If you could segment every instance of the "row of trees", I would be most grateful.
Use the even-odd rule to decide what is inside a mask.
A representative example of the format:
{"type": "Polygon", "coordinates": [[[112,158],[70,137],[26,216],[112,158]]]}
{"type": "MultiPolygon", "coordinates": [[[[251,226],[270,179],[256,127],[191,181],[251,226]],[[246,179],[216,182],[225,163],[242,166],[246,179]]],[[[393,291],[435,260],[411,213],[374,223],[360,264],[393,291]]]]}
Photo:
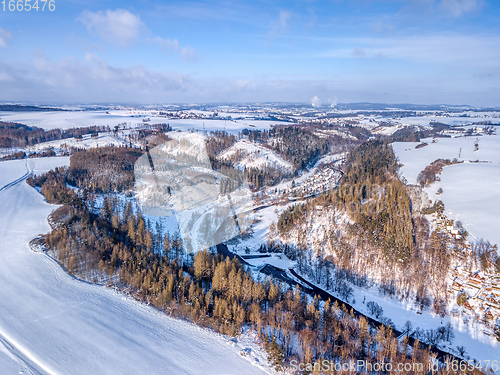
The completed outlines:
{"type": "Polygon", "coordinates": [[[50,141],[70,138],[89,134],[93,134],[97,132],[110,131],[109,126],[93,126],[82,128],[62,129],[54,129],[46,130],[36,127],[32,127],[17,123],[7,122],[0,122],[0,147],[23,147],[32,146],[39,143],[50,141]]]}
{"type": "Polygon", "coordinates": [[[459,163],[456,159],[452,161],[449,159],[437,159],[429,165],[422,170],[417,177],[417,182],[423,187],[429,186],[429,185],[438,180],[439,180],[439,176],[445,166],[454,164],[459,163]]]}

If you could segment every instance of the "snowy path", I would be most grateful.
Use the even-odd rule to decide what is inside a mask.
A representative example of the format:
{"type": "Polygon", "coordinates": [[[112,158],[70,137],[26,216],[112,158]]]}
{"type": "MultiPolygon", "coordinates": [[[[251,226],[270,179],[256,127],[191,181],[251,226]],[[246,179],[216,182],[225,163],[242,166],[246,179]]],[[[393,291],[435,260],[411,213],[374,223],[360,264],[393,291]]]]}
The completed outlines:
{"type": "MultiPolygon", "coordinates": [[[[45,217],[55,208],[45,203],[42,196],[22,181],[29,171],[24,160],[0,163],[0,187],[10,186],[0,192],[0,374],[30,373],[35,374],[187,374],[257,374],[265,372],[240,356],[235,348],[227,344],[225,338],[186,322],[176,320],[103,287],[79,281],[65,273],[53,260],[41,253],[35,253],[29,250],[28,242],[36,235],[50,231],[45,217]]],[[[34,160],[34,174],[68,162],[68,158],[46,158],[34,160]]]]}

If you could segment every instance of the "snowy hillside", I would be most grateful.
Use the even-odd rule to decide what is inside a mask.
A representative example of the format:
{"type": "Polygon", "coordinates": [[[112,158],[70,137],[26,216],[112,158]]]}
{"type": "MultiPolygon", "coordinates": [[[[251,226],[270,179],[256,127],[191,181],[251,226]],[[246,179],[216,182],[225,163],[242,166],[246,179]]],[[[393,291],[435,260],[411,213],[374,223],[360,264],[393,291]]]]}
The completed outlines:
{"type": "Polygon", "coordinates": [[[262,169],[265,167],[270,167],[276,169],[283,169],[289,171],[293,171],[293,165],[288,162],[271,150],[255,143],[250,142],[246,140],[242,140],[233,145],[218,156],[222,160],[235,159],[235,165],[242,170],[244,167],[249,168],[255,168],[262,169]]]}
{"type": "MultiPolygon", "coordinates": [[[[30,251],[28,243],[35,236],[49,231],[46,217],[55,207],[45,203],[43,197],[25,183],[22,177],[28,173],[26,160],[0,162],[0,239],[0,312],[0,366],[2,374],[28,373],[35,374],[192,374],[256,374],[265,372],[251,362],[263,357],[249,356],[250,361],[238,355],[250,342],[245,342],[244,347],[231,341],[229,346],[226,338],[186,322],[173,319],[155,310],[104,287],[79,281],[68,275],[55,261],[43,254],[30,251]],[[18,183],[8,185],[18,179],[18,183]]],[[[31,169],[38,173],[68,163],[68,158],[29,159],[31,169]]]]}

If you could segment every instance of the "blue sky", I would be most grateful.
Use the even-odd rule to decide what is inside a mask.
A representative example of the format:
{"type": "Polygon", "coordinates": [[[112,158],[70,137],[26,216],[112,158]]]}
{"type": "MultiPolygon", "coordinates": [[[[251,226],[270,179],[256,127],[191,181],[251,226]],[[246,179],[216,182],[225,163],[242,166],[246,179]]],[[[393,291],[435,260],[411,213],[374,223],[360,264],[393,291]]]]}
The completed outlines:
{"type": "Polygon", "coordinates": [[[276,101],[285,102],[309,102],[315,95],[324,103],[367,101],[393,103],[500,105],[500,2],[492,0],[432,0],[226,1],[107,1],[55,0],[55,11],[0,11],[0,101],[92,103],[252,102],[276,101]]]}

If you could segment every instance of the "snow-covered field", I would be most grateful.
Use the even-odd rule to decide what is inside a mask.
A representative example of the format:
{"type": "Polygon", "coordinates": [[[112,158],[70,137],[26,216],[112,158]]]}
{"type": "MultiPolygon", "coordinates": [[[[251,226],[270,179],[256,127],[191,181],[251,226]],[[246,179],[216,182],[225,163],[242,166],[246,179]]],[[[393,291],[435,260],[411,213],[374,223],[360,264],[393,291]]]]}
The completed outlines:
{"type": "Polygon", "coordinates": [[[417,125],[427,127],[433,122],[445,124],[452,126],[461,126],[474,124],[486,121],[491,121],[498,124],[499,112],[477,112],[467,111],[456,113],[443,114],[440,110],[438,112],[431,114],[423,112],[418,113],[422,115],[416,116],[386,117],[374,115],[368,117],[362,120],[363,125],[372,125],[380,123],[387,123],[387,122],[404,125],[417,125]]]}
{"type": "Polygon", "coordinates": [[[417,175],[428,165],[439,158],[452,160],[455,158],[463,163],[445,167],[441,175],[441,179],[425,189],[431,200],[442,200],[445,205],[446,214],[453,219],[461,221],[470,234],[477,238],[483,238],[493,243],[500,244],[500,219],[498,215],[500,211],[500,201],[497,196],[500,191],[500,135],[483,135],[477,137],[437,138],[435,143],[430,139],[423,139],[427,146],[418,149],[414,147],[419,143],[411,142],[398,142],[393,144],[393,148],[402,165],[401,174],[411,184],[416,184],[417,175]],[[440,187],[444,192],[440,195],[435,194],[440,187]],[[478,146],[478,151],[475,151],[476,142],[478,146]]]}
{"type": "Polygon", "coordinates": [[[500,245],[500,220],[499,216],[500,212],[500,164],[470,163],[464,163],[445,167],[441,175],[441,179],[426,189],[430,197],[442,200],[445,204],[445,211],[448,216],[461,221],[469,233],[477,239],[484,238],[492,243],[500,245]],[[443,188],[442,194],[436,195],[438,188],[443,188]]]}
{"type": "MultiPolygon", "coordinates": [[[[168,119],[162,118],[163,122],[169,123],[174,130],[180,129],[181,130],[208,131],[224,130],[229,133],[236,134],[245,128],[250,129],[269,130],[273,124],[274,125],[278,124],[283,125],[287,123],[283,122],[264,120],[253,120],[247,119],[243,120],[239,120],[203,119],[168,119]]],[[[160,121],[160,119],[153,119],[150,121],[160,121]]]]}
{"type": "Polygon", "coordinates": [[[96,138],[91,137],[91,135],[85,135],[79,140],[72,138],[58,140],[40,143],[26,149],[30,151],[40,151],[49,148],[53,148],[57,149],[74,147],[79,148],[89,148],[111,146],[127,146],[127,143],[112,136],[108,135],[100,135],[96,138]]]}
{"type": "Polygon", "coordinates": [[[9,122],[18,122],[30,126],[34,126],[46,129],[51,129],[58,128],[65,129],[79,127],[85,127],[93,125],[108,125],[113,126],[123,122],[136,124],[143,121],[139,118],[118,114],[108,114],[104,111],[48,111],[46,112],[0,112],[0,121],[9,122]]]}
{"type": "Polygon", "coordinates": [[[437,122],[453,126],[461,126],[481,122],[487,120],[491,120],[490,116],[494,116],[496,114],[492,112],[483,113],[479,114],[465,112],[462,114],[467,115],[467,114],[471,117],[462,117],[461,114],[457,114],[446,116],[432,115],[412,117],[404,117],[400,119],[396,119],[392,120],[405,124],[416,125],[422,125],[426,126],[433,122],[437,122]]]}
{"type": "Polygon", "coordinates": [[[169,119],[165,117],[156,116],[151,113],[146,112],[128,111],[125,110],[108,112],[96,110],[98,111],[70,111],[26,112],[0,112],[0,121],[9,122],[16,122],[45,129],[51,129],[58,128],[65,129],[79,127],[85,127],[93,125],[105,126],[109,125],[112,129],[115,125],[126,123],[129,126],[134,126],[138,124],[143,125],[142,119],[146,117],[150,119],[150,124],[161,123],[168,123],[175,129],[202,131],[225,130],[231,133],[237,133],[245,128],[268,129],[275,124],[286,124],[283,122],[247,119],[235,120],[209,119],[169,119]]]}
{"type": "MultiPolygon", "coordinates": [[[[241,347],[224,337],[186,322],[174,319],[109,289],[77,280],[62,270],[55,261],[44,254],[32,252],[27,243],[35,236],[49,231],[46,217],[55,207],[44,202],[43,197],[22,180],[0,191],[0,288],[0,367],[2,374],[32,373],[51,374],[250,374],[266,373],[255,364],[256,356],[240,357],[241,347]]],[[[36,173],[69,163],[67,158],[44,158],[4,162],[0,163],[0,189],[25,175],[28,170],[27,163],[32,163],[31,167],[36,173]]]]}
{"type": "Polygon", "coordinates": [[[500,135],[483,135],[476,137],[436,138],[434,144],[432,139],[422,139],[420,143],[425,143],[429,145],[417,149],[415,148],[419,143],[415,142],[397,142],[393,143],[393,149],[403,166],[401,172],[410,184],[416,184],[416,179],[419,173],[427,166],[438,158],[453,160],[455,158],[460,161],[485,161],[498,164],[500,163],[500,135]],[[478,150],[474,152],[476,141],[478,144],[478,150]]]}

